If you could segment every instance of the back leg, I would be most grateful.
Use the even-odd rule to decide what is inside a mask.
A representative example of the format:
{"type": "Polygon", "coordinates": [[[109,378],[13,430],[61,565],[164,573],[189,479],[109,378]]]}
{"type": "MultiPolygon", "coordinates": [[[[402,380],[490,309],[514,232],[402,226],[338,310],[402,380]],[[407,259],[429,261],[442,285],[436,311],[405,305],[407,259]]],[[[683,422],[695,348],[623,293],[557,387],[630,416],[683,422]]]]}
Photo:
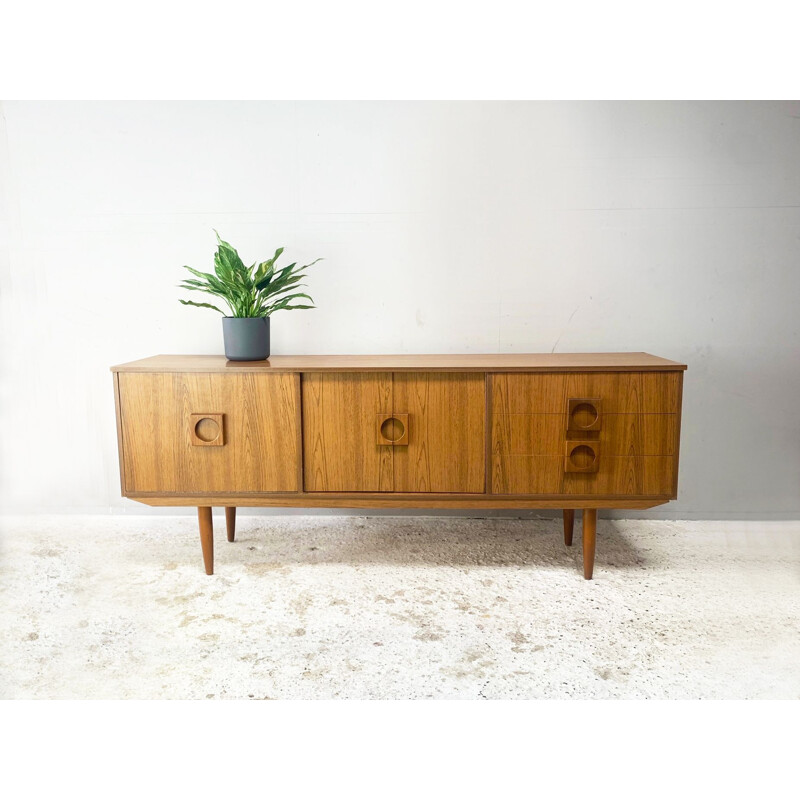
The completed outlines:
{"type": "Polygon", "coordinates": [[[566,546],[572,546],[573,540],[573,533],[575,514],[575,509],[564,509],[563,512],[564,540],[566,546]]]}

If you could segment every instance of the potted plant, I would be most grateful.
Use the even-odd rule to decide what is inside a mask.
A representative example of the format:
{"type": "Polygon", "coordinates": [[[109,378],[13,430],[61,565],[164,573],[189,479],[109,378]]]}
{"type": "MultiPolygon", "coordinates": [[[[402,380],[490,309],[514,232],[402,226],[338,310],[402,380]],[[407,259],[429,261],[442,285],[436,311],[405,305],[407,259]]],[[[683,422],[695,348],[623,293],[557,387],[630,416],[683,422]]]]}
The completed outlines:
{"type": "Polygon", "coordinates": [[[270,317],[275,311],[314,308],[313,300],[308,294],[294,290],[306,285],[300,282],[305,276],[304,271],[321,259],[299,267],[296,262],[276,270],[275,263],[285,248],[278,248],[272,258],[249,267],[244,264],[236,250],[216,232],[218,247],[214,257],[214,275],[186,267],[197,279],[186,279],[178,286],[187,290],[204,292],[221,298],[232,312],[227,316],[215,305],[180,299],[181,304],[212,309],[223,314],[223,331],[225,354],[230,361],[254,361],[267,359],[270,354],[270,317]],[[295,303],[299,299],[307,299],[311,304],[295,303]]]}

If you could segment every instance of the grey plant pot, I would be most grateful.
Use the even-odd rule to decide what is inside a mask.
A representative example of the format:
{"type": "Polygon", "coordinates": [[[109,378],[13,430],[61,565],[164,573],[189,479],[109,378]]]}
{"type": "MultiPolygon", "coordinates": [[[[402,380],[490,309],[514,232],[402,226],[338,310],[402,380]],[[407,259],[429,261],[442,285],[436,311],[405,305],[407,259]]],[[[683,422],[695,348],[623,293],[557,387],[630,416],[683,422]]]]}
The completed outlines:
{"type": "Polygon", "coordinates": [[[270,317],[242,318],[222,317],[225,354],[228,360],[235,361],[255,361],[266,360],[270,354],[270,317]]]}

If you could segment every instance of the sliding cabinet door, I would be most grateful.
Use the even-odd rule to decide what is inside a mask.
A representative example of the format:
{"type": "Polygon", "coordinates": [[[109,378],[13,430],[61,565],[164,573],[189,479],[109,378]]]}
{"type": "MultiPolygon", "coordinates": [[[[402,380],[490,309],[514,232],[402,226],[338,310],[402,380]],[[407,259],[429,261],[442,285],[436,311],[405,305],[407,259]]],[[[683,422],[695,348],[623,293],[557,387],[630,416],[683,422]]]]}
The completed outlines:
{"type": "Polygon", "coordinates": [[[394,412],[408,416],[407,445],[394,447],[394,492],[482,493],[485,489],[485,375],[469,373],[394,373],[394,412]]]}
{"type": "Polygon", "coordinates": [[[378,444],[377,431],[379,414],[392,414],[392,373],[307,373],[302,376],[303,435],[304,445],[304,490],[311,492],[371,492],[392,491],[392,446],[378,444]]]}

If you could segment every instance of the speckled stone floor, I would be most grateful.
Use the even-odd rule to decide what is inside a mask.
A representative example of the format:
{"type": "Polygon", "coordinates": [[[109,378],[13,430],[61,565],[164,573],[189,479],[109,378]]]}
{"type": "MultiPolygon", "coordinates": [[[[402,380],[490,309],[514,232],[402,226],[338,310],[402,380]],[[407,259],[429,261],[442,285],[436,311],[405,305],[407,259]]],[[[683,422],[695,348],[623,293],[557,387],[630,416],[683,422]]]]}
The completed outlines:
{"type": "Polygon", "coordinates": [[[0,522],[0,698],[506,698],[800,698],[800,525],[796,523],[732,523],[599,520],[595,581],[582,580],[577,522],[575,548],[564,547],[559,520],[356,517],[239,517],[236,544],[225,541],[224,520],[215,515],[216,575],[203,574],[196,522],[193,517],[7,517],[0,522]]]}

